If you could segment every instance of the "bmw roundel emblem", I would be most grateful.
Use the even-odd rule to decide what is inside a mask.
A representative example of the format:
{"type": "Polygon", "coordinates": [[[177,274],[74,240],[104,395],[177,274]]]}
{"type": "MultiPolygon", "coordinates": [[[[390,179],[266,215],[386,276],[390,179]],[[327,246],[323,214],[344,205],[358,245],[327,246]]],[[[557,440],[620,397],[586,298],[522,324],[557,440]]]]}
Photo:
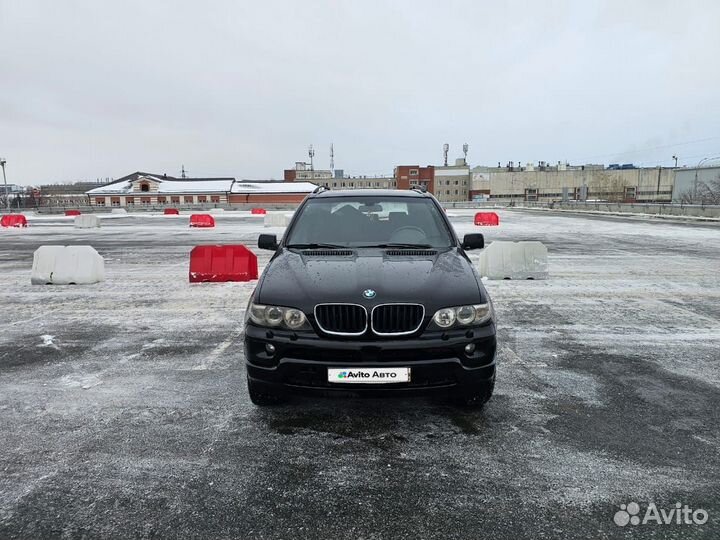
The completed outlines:
{"type": "Polygon", "coordinates": [[[367,289],[363,291],[363,297],[367,299],[371,299],[375,297],[376,295],[376,291],[372,289],[367,289]]]}

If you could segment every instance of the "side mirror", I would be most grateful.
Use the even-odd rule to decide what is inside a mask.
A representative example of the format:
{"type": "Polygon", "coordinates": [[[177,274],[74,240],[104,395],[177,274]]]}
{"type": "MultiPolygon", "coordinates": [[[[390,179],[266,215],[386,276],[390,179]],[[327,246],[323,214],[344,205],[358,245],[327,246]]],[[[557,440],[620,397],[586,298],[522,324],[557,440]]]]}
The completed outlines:
{"type": "Polygon", "coordinates": [[[463,250],[484,249],[484,238],[483,234],[476,233],[474,234],[469,234],[465,235],[461,246],[463,250]]]}
{"type": "Polygon", "coordinates": [[[278,248],[278,244],[276,235],[268,234],[260,234],[258,240],[258,247],[261,249],[276,251],[278,248]]]}

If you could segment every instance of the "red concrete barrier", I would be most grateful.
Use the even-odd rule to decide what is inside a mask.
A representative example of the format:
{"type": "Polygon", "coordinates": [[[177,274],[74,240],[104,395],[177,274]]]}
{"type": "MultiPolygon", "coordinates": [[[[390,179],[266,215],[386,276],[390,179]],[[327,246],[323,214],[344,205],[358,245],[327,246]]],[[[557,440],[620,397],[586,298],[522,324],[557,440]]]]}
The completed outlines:
{"type": "Polygon", "coordinates": [[[474,219],[474,224],[480,226],[495,226],[499,225],[499,216],[494,212],[477,212],[474,219]]]}
{"type": "Polygon", "coordinates": [[[242,282],[258,279],[257,257],[254,253],[243,245],[201,245],[193,248],[190,255],[189,282],[242,282]]]}
{"type": "Polygon", "coordinates": [[[211,215],[207,214],[191,214],[190,219],[189,227],[198,227],[207,228],[215,226],[215,220],[211,215]]]}
{"type": "Polygon", "coordinates": [[[25,216],[21,214],[5,214],[0,219],[0,226],[8,228],[11,227],[27,227],[27,220],[25,216]]]}
{"type": "Polygon", "coordinates": [[[179,210],[175,208],[165,208],[164,211],[164,215],[179,215],[179,210]]]}
{"type": "Polygon", "coordinates": [[[257,214],[262,215],[266,214],[266,210],[262,208],[252,208],[251,210],[251,214],[257,214]]]}
{"type": "Polygon", "coordinates": [[[65,210],[65,216],[76,216],[81,215],[81,212],[78,210],[65,210]]]}

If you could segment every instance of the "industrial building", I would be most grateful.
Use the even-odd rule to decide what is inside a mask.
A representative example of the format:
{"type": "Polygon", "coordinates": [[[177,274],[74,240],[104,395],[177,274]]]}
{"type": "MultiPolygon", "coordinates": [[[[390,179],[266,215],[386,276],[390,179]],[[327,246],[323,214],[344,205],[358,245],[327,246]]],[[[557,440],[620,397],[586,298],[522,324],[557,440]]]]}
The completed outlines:
{"type": "Polygon", "coordinates": [[[711,166],[707,167],[697,167],[676,169],[673,188],[672,201],[678,203],[695,201],[696,202],[718,204],[718,198],[720,198],[720,166],[711,166]]]}
{"type": "Polygon", "coordinates": [[[658,167],[650,168],[638,168],[630,164],[604,166],[599,164],[574,165],[558,162],[555,166],[542,161],[536,164],[516,165],[511,162],[505,166],[489,167],[483,166],[470,168],[464,157],[456,159],[454,165],[397,165],[392,176],[374,177],[344,175],[342,170],[309,170],[313,166],[303,162],[296,163],[296,168],[284,170],[285,181],[312,177],[320,184],[332,189],[360,189],[365,188],[406,189],[416,185],[424,187],[441,202],[455,203],[471,201],[492,201],[500,203],[538,202],[545,203],[560,201],[599,200],[614,202],[670,202],[673,198],[675,169],[658,167]]]}
{"type": "Polygon", "coordinates": [[[310,180],[331,189],[356,189],[371,188],[394,189],[396,186],[394,177],[390,176],[384,176],[380,177],[374,176],[345,176],[343,169],[323,170],[316,170],[312,168],[312,165],[305,162],[296,162],[294,168],[290,169],[285,169],[283,177],[286,182],[291,182],[301,180],[310,180]]]}
{"type": "MultiPolygon", "coordinates": [[[[291,182],[300,180],[307,181],[318,181],[322,183],[334,177],[333,171],[329,170],[315,170],[311,162],[310,164],[303,162],[296,162],[294,168],[284,170],[284,181],[291,182]]],[[[339,171],[341,175],[342,177],[342,171],[339,171]]]]}
{"type": "Polygon", "coordinates": [[[471,172],[464,158],[458,158],[453,166],[434,166],[434,183],[432,191],[438,200],[442,202],[461,202],[470,200],[469,194],[471,187],[471,172]]]}
{"type": "Polygon", "coordinates": [[[319,185],[334,189],[408,189],[413,186],[423,186],[442,203],[493,202],[500,204],[541,203],[580,201],[603,201],[617,203],[692,203],[716,204],[720,186],[720,166],[682,168],[636,167],[632,164],[595,164],[573,165],[561,162],[552,165],[543,161],[522,165],[510,162],[505,165],[469,167],[464,156],[448,166],[446,148],[445,165],[396,165],[392,175],[378,176],[351,176],[335,168],[331,159],[331,169],[315,169],[312,162],[296,162],[294,167],[283,171],[284,181],[239,181],[232,177],[212,178],[178,178],[162,174],[136,172],[104,185],[97,182],[78,182],[74,184],[52,184],[29,190],[21,197],[24,206],[75,206],[88,204],[103,207],[133,207],[175,205],[225,205],[263,203],[292,204],[301,202],[305,196],[319,185]]]}
{"type": "MultiPolygon", "coordinates": [[[[88,200],[87,191],[105,185],[109,180],[105,182],[99,181],[82,181],[64,184],[60,183],[42,185],[36,189],[34,195],[37,206],[46,207],[68,207],[83,206],[88,204],[88,200]]],[[[35,206],[35,204],[30,204],[30,206],[35,206]]]]}
{"type": "Polygon", "coordinates": [[[520,168],[511,167],[499,168],[477,167],[472,170],[472,185],[470,191],[471,199],[501,202],[550,202],[568,200],[599,200],[613,202],[668,202],[672,201],[675,169],[658,167],[650,168],[629,168],[621,169],[599,168],[595,165],[572,167],[564,164],[557,166],[526,167],[520,168]]]}

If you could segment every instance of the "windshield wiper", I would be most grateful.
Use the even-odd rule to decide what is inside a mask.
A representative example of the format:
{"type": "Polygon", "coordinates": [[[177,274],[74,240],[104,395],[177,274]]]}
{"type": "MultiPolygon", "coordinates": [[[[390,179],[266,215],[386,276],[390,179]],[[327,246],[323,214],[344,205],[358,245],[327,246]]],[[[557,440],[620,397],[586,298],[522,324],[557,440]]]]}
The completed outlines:
{"type": "Polygon", "coordinates": [[[298,243],[294,244],[289,244],[285,246],[286,248],[303,249],[347,249],[347,246],[325,243],[298,243]]]}
{"type": "Polygon", "coordinates": [[[429,244],[400,243],[380,243],[382,244],[362,245],[356,247],[363,248],[392,248],[415,249],[426,249],[434,247],[429,244]]]}

